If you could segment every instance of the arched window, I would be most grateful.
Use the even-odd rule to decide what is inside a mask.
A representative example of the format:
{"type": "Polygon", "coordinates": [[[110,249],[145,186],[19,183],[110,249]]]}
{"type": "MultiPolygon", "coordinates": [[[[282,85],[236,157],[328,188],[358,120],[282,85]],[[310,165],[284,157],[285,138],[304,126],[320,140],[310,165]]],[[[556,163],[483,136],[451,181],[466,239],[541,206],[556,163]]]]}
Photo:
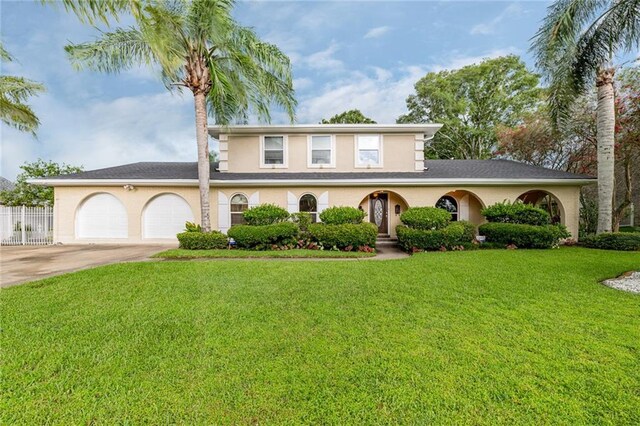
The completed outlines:
{"type": "Polygon", "coordinates": [[[316,197],[311,194],[305,194],[300,198],[299,203],[299,212],[306,212],[310,213],[312,222],[316,223],[317,219],[317,201],[316,197]]]}
{"type": "Polygon", "coordinates": [[[247,197],[243,194],[236,194],[231,198],[230,205],[230,222],[231,226],[245,223],[243,215],[243,212],[248,209],[248,201],[247,197]]]}
{"type": "Polygon", "coordinates": [[[458,206],[457,202],[453,197],[449,196],[443,196],[436,203],[435,207],[443,209],[451,213],[452,221],[458,221],[458,206]]]}

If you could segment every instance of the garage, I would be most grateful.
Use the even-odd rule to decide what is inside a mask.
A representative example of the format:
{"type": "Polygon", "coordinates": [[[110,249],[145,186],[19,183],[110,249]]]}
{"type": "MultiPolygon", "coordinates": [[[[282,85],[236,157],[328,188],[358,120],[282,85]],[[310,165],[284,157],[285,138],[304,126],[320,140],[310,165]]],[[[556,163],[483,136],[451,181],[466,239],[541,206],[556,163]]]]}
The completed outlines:
{"type": "Polygon", "coordinates": [[[167,193],[158,196],[149,201],[143,212],[143,238],[148,239],[175,239],[177,234],[184,231],[186,221],[193,222],[194,218],[193,213],[188,203],[181,197],[175,194],[167,193]]]}
{"type": "Polygon", "coordinates": [[[120,200],[111,194],[105,193],[100,193],[88,197],[81,205],[78,210],[76,218],[76,238],[83,239],[111,239],[128,238],[128,221],[126,209],[120,200]]]}

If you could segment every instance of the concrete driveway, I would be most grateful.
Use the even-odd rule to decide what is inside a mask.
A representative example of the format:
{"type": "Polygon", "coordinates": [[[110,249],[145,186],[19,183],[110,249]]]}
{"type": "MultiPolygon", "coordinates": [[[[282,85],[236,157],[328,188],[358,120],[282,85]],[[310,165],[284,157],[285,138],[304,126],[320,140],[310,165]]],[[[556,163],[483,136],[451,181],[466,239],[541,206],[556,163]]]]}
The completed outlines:
{"type": "Polygon", "coordinates": [[[99,245],[63,245],[41,246],[0,246],[0,287],[6,287],[67,272],[113,263],[146,260],[151,255],[163,250],[176,247],[178,245],[132,245],[103,244],[99,245]]]}

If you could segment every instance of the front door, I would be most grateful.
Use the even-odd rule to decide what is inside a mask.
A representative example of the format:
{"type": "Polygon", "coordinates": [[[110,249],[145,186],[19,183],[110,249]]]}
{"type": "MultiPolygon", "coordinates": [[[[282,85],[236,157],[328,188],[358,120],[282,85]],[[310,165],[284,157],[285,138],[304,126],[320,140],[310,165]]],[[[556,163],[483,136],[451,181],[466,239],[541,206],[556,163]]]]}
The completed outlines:
{"type": "Polygon", "coordinates": [[[388,234],[388,194],[384,193],[375,193],[370,196],[370,221],[378,226],[378,234],[388,234]]]}

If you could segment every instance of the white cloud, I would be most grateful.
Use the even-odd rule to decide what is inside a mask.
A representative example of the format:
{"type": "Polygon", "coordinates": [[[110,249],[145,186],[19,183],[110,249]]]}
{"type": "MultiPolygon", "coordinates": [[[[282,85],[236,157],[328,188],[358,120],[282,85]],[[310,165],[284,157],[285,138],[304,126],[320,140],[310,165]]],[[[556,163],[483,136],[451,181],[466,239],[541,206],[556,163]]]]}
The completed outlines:
{"type": "Polygon", "coordinates": [[[475,35],[486,35],[495,33],[500,23],[506,19],[515,16],[519,15],[522,11],[522,6],[517,3],[512,3],[499,14],[489,22],[482,23],[478,24],[471,28],[470,34],[475,35]]]}
{"type": "Polygon", "coordinates": [[[504,48],[494,49],[482,55],[462,55],[455,52],[443,63],[432,65],[428,68],[432,71],[440,71],[448,69],[459,69],[465,66],[479,63],[486,59],[490,59],[508,55],[521,53],[521,50],[515,47],[511,46],[510,47],[504,48]]]}
{"type": "Polygon", "coordinates": [[[313,86],[313,82],[311,79],[307,78],[298,78],[293,80],[293,85],[295,90],[298,91],[303,91],[313,86]]]}
{"type": "Polygon", "coordinates": [[[375,27],[370,29],[364,36],[365,39],[376,38],[380,37],[384,35],[389,32],[391,28],[388,26],[378,26],[380,27],[375,27]]]}
{"type": "Polygon", "coordinates": [[[342,61],[335,58],[335,54],[339,49],[338,43],[332,42],[330,46],[327,49],[313,53],[304,58],[303,57],[304,64],[310,68],[320,70],[329,70],[334,72],[342,70],[344,65],[342,61]]]}

